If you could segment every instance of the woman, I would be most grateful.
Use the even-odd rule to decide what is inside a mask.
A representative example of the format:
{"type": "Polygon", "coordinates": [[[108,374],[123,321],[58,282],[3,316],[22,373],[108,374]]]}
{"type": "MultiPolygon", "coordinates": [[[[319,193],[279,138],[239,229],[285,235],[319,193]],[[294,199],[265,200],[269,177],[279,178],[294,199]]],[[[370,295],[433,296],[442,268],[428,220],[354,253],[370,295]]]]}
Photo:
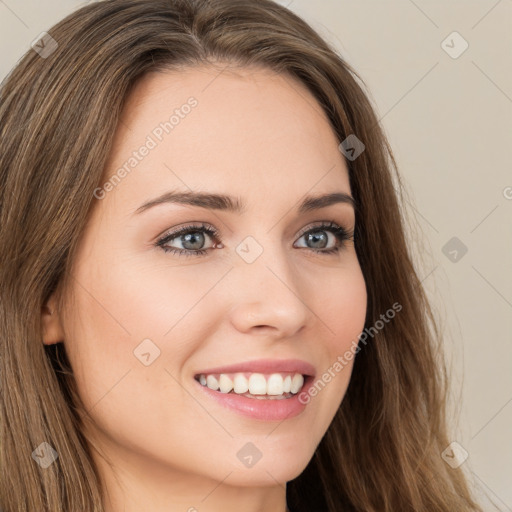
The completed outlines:
{"type": "Polygon", "coordinates": [[[445,416],[445,371],[438,357],[439,333],[406,245],[400,209],[400,186],[392,153],[355,72],[299,17],[270,1],[230,0],[109,0],[84,7],[55,26],[35,44],[3,84],[0,106],[1,239],[2,447],[0,505],[5,512],[18,511],[310,511],[477,511],[461,468],[448,467],[440,455],[450,443],[445,416]]]}

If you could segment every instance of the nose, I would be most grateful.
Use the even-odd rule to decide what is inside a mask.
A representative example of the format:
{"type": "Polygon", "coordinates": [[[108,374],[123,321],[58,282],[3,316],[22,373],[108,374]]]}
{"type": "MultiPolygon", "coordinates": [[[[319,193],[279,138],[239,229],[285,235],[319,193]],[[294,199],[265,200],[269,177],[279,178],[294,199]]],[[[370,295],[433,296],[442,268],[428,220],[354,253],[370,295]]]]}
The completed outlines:
{"type": "Polygon", "coordinates": [[[232,291],[232,306],[230,310],[230,319],[236,329],[244,333],[260,334],[277,338],[285,338],[292,337],[305,327],[312,313],[310,308],[305,301],[307,293],[305,280],[301,280],[300,273],[290,265],[290,259],[283,247],[269,249],[268,245],[255,260],[249,263],[250,259],[246,259],[243,251],[233,257],[235,267],[230,273],[230,284],[232,291]]]}

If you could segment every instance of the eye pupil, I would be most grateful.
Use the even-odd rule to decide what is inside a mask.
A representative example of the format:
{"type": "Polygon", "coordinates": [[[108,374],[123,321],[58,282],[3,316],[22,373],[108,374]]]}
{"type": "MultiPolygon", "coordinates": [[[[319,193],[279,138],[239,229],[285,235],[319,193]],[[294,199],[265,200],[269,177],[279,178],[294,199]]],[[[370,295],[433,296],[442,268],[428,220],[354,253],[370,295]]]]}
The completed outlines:
{"type": "Polygon", "coordinates": [[[182,240],[182,241],[185,248],[188,249],[192,250],[199,249],[204,243],[204,234],[198,231],[194,232],[191,232],[181,236],[182,240]],[[188,243],[191,242],[193,246],[191,247],[187,247],[184,245],[188,243]],[[199,244],[197,244],[197,238],[199,234],[199,244]],[[195,240],[195,244],[194,246],[194,242],[195,240]]]}
{"type": "Polygon", "coordinates": [[[324,242],[319,246],[315,246],[315,248],[324,248],[326,245],[328,241],[325,231],[318,231],[314,233],[309,233],[307,237],[308,241],[312,241],[315,245],[318,241],[324,242]],[[321,235],[316,234],[321,232],[321,235]]]}

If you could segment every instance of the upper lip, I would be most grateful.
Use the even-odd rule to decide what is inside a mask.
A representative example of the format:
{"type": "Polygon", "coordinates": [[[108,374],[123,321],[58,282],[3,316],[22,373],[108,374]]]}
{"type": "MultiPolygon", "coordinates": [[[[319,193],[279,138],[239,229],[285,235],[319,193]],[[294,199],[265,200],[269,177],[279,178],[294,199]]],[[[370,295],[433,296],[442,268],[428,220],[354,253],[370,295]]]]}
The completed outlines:
{"type": "Polygon", "coordinates": [[[305,361],[296,359],[260,359],[232,364],[227,366],[217,367],[207,369],[197,372],[196,375],[244,372],[272,373],[287,372],[293,372],[302,374],[308,376],[315,376],[315,368],[309,363],[305,361]]]}

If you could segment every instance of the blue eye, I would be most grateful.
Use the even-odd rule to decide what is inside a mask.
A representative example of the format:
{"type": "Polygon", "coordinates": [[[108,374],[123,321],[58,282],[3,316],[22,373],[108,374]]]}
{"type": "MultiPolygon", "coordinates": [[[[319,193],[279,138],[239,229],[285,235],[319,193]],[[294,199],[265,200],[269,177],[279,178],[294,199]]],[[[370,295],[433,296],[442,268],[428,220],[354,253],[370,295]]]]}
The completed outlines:
{"type": "MultiPolygon", "coordinates": [[[[157,241],[155,245],[161,248],[164,252],[168,252],[179,255],[191,256],[194,255],[206,255],[209,250],[213,248],[222,247],[219,237],[218,231],[213,227],[203,223],[199,225],[188,225],[165,235],[157,241]],[[205,239],[210,238],[217,241],[212,247],[204,249],[205,239]],[[178,248],[168,245],[177,238],[184,248],[178,248]]],[[[353,240],[353,230],[347,230],[332,221],[327,223],[323,222],[304,231],[299,238],[306,236],[307,243],[311,243],[316,244],[316,247],[305,247],[316,253],[325,254],[337,254],[347,240],[353,240]],[[322,248],[329,244],[329,232],[338,244],[333,247],[326,249],[322,248]]]]}
{"type": "Polygon", "coordinates": [[[206,233],[211,238],[219,239],[217,230],[205,224],[201,224],[200,226],[191,225],[185,226],[173,232],[167,234],[162,238],[157,241],[156,245],[166,252],[170,252],[174,254],[189,256],[194,255],[205,255],[208,251],[208,249],[204,249],[196,246],[202,246],[204,242],[206,233]],[[179,237],[180,243],[190,246],[183,249],[168,246],[168,243],[179,237]]]}
{"type": "Polygon", "coordinates": [[[309,229],[300,236],[299,238],[306,236],[308,241],[318,245],[315,247],[308,247],[313,251],[317,253],[328,254],[338,253],[340,249],[344,246],[345,242],[350,240],[353,241],[353,230],[347,230],[332,221],[329,223],[322,223],[309,229]],[[328,233],[332,234],[338,243],[339,244],[328,249],[321,249],[329,243],[329,238],[328,233]]]}

